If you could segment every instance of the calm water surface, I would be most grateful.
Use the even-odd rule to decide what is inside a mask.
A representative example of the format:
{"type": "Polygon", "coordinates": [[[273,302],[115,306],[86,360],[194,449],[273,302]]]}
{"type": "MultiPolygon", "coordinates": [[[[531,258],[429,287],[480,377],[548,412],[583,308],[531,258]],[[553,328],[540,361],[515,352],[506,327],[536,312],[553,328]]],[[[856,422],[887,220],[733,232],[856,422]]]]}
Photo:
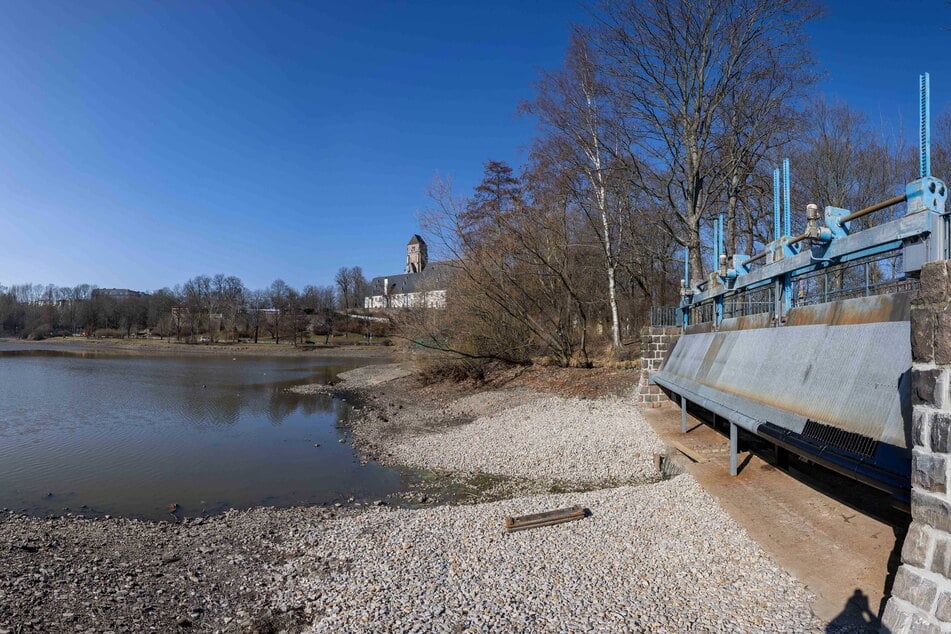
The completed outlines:
{"type": "Polygon", "coordinates": [[[328,396],[298,395],[285,391],[291,385],[328,382],[335,374],[358,366],[353,360],[270,357],[140,357],[0,349],[0,506],[39,514],[62,513],[66,507],[77,513],[120,515],[169,520],[168,505],[179,504],[185,516],[260,505],[284,506],[380,497],[406,488],[401,474],[372,462],[362,467],[351,446],[338,442],[343,436],[337,424],[349,415],[348,404],[328,396]]]}

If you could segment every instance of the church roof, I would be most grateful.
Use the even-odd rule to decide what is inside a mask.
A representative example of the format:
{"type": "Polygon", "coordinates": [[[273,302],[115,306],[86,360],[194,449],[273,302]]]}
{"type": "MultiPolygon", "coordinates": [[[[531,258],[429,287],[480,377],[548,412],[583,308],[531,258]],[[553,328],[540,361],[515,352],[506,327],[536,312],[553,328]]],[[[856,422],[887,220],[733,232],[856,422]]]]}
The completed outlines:
{"type": "Polygon", "coordinates": [[[418,234],[414,234],[411,238],[408,243],[408,245],[419,244],[425,244],[425,242],[418,234]]]}
{"type": "Polygon", "coordinates": [[[376,277],[371,280],[369,285],[370,289],[368,295],[375,296],[389,294],[399,294],[426,291],[445,290],[451,271],[450,265],[443,262],[432,262],[423,271],[416,273],[402,274],[376,277]],[[389,286],[388,293],[384,293],[384,279],[389,286]]]}

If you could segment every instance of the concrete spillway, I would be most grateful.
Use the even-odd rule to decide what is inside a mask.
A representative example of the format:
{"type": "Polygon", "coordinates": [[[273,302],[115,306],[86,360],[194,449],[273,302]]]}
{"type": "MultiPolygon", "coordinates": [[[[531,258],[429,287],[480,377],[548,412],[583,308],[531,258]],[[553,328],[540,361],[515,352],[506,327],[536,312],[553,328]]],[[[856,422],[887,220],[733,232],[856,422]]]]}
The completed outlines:
{"type": "Polygon", "coordinates": [[[650,379],[669,393],[726,419],[741,428],[874,485],[900,494],[909,488],[911,419],[909,294],[897,294],[857,298],[791,309],[783,326],[773,327],[770,314],[724,320],[715,332],[709,323],[688,328],[676,341],[663,367],[650,379]]]}

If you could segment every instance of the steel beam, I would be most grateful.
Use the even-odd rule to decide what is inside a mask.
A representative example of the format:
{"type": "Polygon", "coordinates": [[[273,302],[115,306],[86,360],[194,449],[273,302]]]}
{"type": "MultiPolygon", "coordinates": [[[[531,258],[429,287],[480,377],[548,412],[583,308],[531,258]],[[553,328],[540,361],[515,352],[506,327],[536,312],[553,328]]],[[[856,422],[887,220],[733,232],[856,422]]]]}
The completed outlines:
{"type": "Polygon", "coordinates": [[[730,425],[730,476],[738,476],[738,465],[737,461],[738,447],[738,426],[731,422],[730,425]]]}
{"type": "Polygon", "coordinates": [[[932,222],[934,214],[924,212],[903,217],[833,241],[820,252],[821,257],[815,257],[811,249],[803,249],[800,253],[766,265],[738,278],[732,286],[722,284],[697,294],[691,299],[693,305],[729,292],[752,289],[785,274],[795,276],[815,271],[828,266],[827,259],[837,264],[900,248],[902,239],[926,234],[932,231],[932,222]]]}
{"type": "Polygon", "coordinates": [[[683,434],[687,433],[687,399],[682,395],[680,396],[681,406],[681,431],[683,434]]]}

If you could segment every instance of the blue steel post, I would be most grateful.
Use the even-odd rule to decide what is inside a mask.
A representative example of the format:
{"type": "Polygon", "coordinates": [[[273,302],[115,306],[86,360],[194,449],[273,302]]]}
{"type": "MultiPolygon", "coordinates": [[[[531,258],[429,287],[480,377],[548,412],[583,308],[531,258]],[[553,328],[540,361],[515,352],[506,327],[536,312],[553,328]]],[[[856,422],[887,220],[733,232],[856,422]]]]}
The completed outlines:
{"type": "Polygon", "coordinates": [[[713,256],[714,264],[712,270],[716,271],[718,267],[717,265],[718,257],[718,246],[719,242],[718,237],[718,220],[714,218],[713,227],[713,256]]]}
{"type": "MultiPolygon", "coordinates": [[[[686,292],[690,290],[689,263],[689,247],[684,246],[684,284],[686,292]]],[[[688,295],[685,295],[682,301],[683,305],[682,318],[682,327],[685,331],[689,323],[689,305],[687,302],[688,295]]],[[[682,433],[686,433],[686,400],[682,394],[680,397],[681,404],[682,424],[682,433]]]]}
{"type": "Polygon", "coordinates": [[[930,121],[930,79],[928,73],[923,73],[919,78],[919,170],[919,178],[924,178],[931,175],[930,121]]]}
{"type": "MultiPolygon", "coordinates": [[[[721,213],[718,218],[719,220],[719,236],[718,251],[720,255],[725,254],[724,223],[723,214],[721,213]]],[[[716,264],[719,269],[719,259],[716,264]]]]}
{"type": "MultiPolygon", "coordinates": [[[[689,247],[685,246],[684,249],[684,283],[685,291],[689,291],[691,287],[690,285],[689,264],[689,247]]],[[[685,329],[689,324],[689,305],[686,300],[687,296],[686,294],[682,300],[682,327],[685,329]]]]}
{"type": "Polygon", "coordinates": [[[773,171],[774,207],[774,239],[779,240],[781,233],[780,227],[781,223],[780,198],[780,171],[778,168],[773,171]]]}
{"type": "Polygon", "coordinates": [[[681,432],[685,434],[687,431],[687,401],[682,394],[680,398],[681,404],[681,432]]]}
{"type": "MultiPolygon", "coordinates": [[[[716,223],[717,230],[715,238],[716,242],[716,259],[714,263],[714,269],[718,278],[720,269],[720,258],[724,253],[723,218],[723,214],[719,214],[716,223]]],[[[723,318],[723,296],[719,295],[715,299],[714,303],[715,307],[715,313],[714,318],[716,327],[718,328],[723,318]]]]}
{"type": "Polygon", "coordinates": [[[784,236],[792,236],[791,219],[790,177],[789,158],[783,160],[783,196],[784,218],[784,236]]]}
{"type": "MultiPolygon", "coordinates": [[[[783,160],[783,199],[785,234],[788,237],[792,237],[791,216],[790,175],[790,163],[788,158],[783,160]]],[[[791,274],[785,274],[782,279],[783,281],[783,316],[785,316],[792,307],[792,278],[791,274]]],[[[789,246],[787,250],[792,249],[789,246]]]]}

